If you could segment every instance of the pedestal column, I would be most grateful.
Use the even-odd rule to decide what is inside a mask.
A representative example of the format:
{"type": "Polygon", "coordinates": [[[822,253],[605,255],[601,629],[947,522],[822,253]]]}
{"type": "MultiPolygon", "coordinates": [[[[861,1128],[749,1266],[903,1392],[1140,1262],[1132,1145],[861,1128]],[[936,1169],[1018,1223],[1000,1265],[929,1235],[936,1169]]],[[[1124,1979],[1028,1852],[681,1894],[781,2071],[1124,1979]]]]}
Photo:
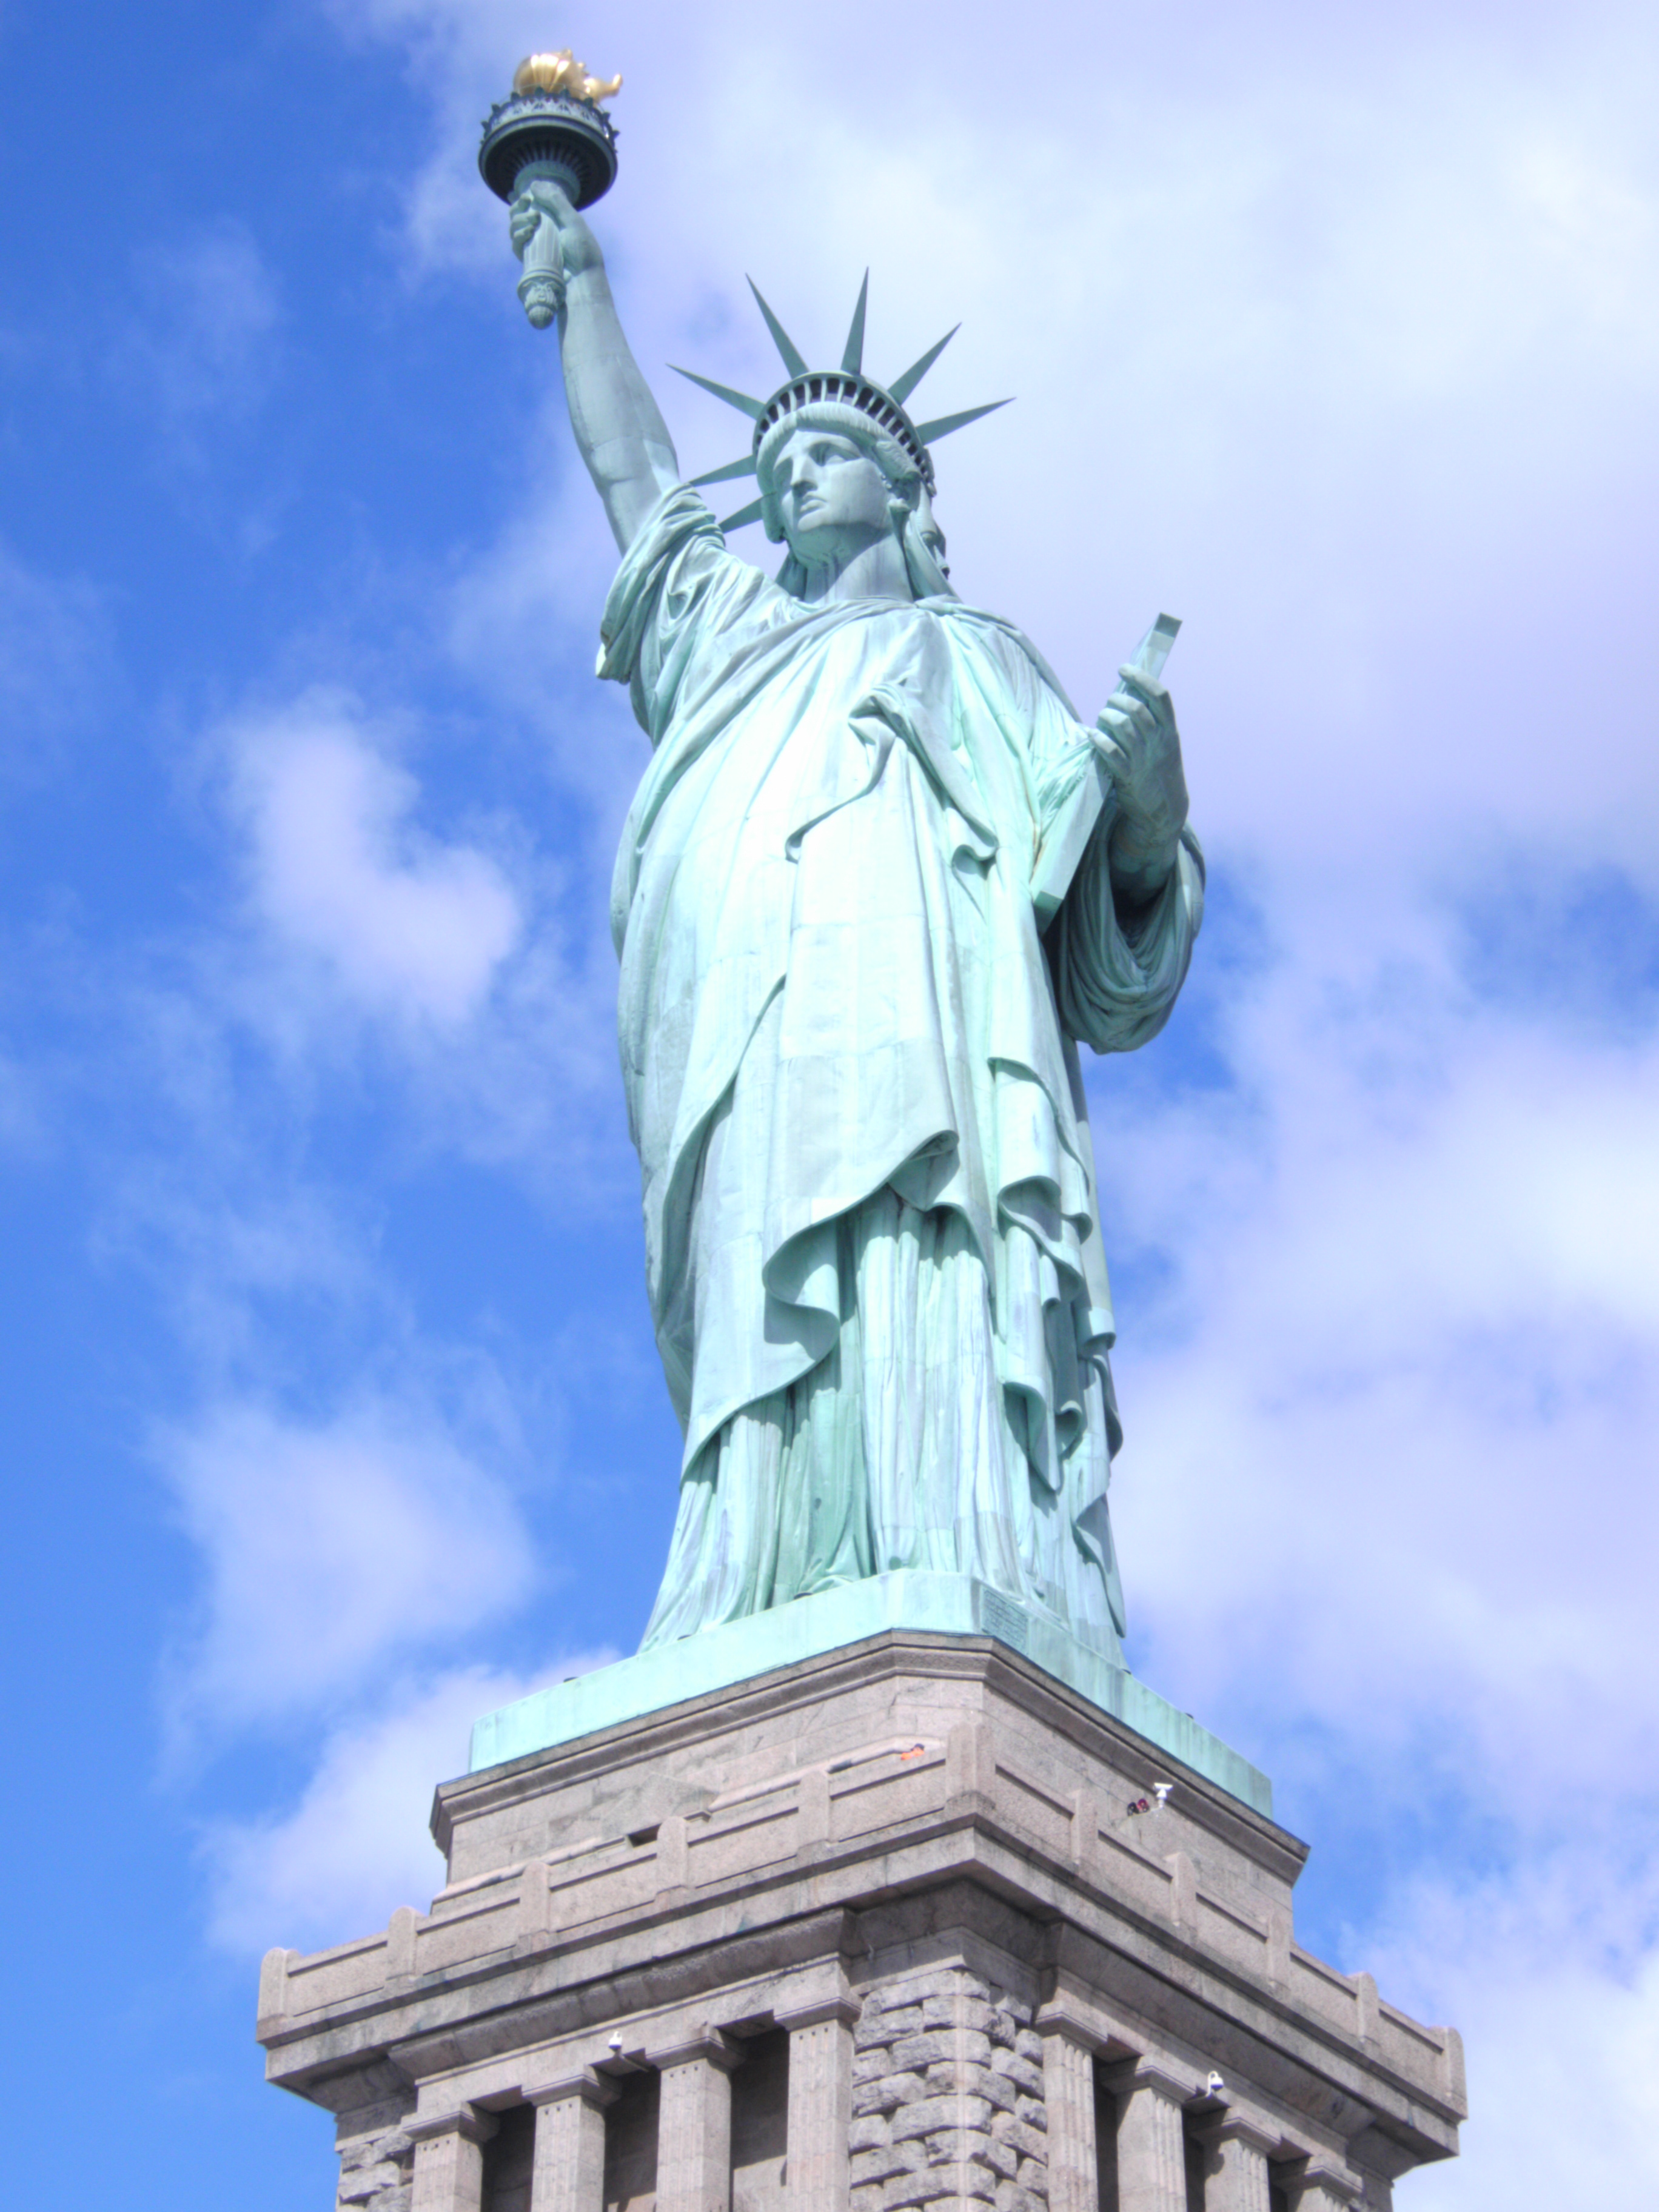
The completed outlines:
{"type": "Polygon", "coordinates": [[[1212,2157],[1206,2173],[1206,2212],[1271,2212],[1269,2157],[1279,2143],[1242,2118],[1228,2118],[1205,2130],[1204,2140],[1212,2157]]]}
{"type": "Polygon", "coordinates": [[[577,2074],[526,2093],[527,2100],[537,2107],[530,2212],[604,2212],[605,2149],[604,2109],[617,2094],[615,2085],[586,2068],[577,2074]]]}
{"type": "Polygon", "coordinates": [[[650,2054],[661,2075],[656,2212],[731,2212],[731,2071],[741,2059],[742,2051],[712,2029],[689,2041],[650,2054]]]}
{"type": "Polygon", "coordinates": [[[787,2153],[790,2212],[844,2212],[851,2193],[849,2136],[852,2118],[853,2029],[861,2008],[850,1998],[837,1998],[776,2014],[777,2024],[790,2033],[787,2153]]]}
{"type": "Polygon", "coordinates": [[[1186,2212],[1187,2202],[1183,2106],[1192,2091],[1190,2083],[1165,2073],[1147,2061],[1139,2061],[1115,2074],[1111,2084],[1122,2102],[1117,2133],[1120,2212],[1186,2212]]]}
{"type": "Polygon", "coordinates": [[[1313,2159],[1289,2170],[1283,2185],[1291,2212],[1353,2212],[1362,2201],[1363,2191],[1357,2179],[1313,2159]]]}
{"type": "Polygon", "coordinates": [[[450,2113],[421,2117],[406,2123],[405,2131],[416,2142],[410,2212],[481,2212],[483,2194],[483,2143],[497,2130],[495,2118],[465,2106],[450,2113]]]}
{"type": "Polygon", "coordinates": [[[1075,2030],[1065,2022],[1039,2022],[1043,2039],[1043,2084],[1047,2120],[1047,2169],[1049,2212],[1098,2212],[1098,2174],[1093,2052],[1075,2030]]]}

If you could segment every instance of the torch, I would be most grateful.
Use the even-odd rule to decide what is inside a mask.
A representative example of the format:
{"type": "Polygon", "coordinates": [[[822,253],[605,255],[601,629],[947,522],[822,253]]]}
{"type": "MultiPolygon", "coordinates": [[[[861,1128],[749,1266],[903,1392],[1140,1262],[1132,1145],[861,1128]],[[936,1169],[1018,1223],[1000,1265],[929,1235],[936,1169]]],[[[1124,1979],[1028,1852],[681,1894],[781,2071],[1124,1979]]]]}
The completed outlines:
{"type": "MultiPolygon", "coordinates": [[[[528,56],[514,73],[511,95],[493,107],[485,124],[478,159],[479,172],[492,191],[509,204],[539,179],[557,184],[577,210],[590,206],[608,191],[617,174],[616,128],[599,104],[620,90],[623,79],[596,80],[567,51],[528,56]]],[[[562,282],[556,227],[543,219],[526,246],[518,293],[532,325],[543,330],[555,319],[562,299],[562,282]]]]}

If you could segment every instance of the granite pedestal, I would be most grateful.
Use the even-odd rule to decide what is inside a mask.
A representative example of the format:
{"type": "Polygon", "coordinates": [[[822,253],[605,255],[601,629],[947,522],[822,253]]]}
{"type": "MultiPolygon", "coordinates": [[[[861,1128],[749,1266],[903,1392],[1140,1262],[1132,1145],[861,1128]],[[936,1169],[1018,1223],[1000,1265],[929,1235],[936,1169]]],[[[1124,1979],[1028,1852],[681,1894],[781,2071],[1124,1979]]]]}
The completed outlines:
{"type": "Polygon", "coordinates": [[[1455,2032],[1420,2026],[1296,1944],[1291,1898],[1305,1848],[1254,1806],[996,1638],[898,1626],[485,1766],[439,1790],[433,1818],[449,1879],[427,1913],[400,1909],[385,1931],[313,1956],[272,1951],[262,1975],[258,2028],[270,2079],[335,2112],[348,2212],[888,2212],[935,2204],[1021,2212],[1384,2212],[1396,2177],[1454,2152],[1466,2103],[1455,2032]]]}

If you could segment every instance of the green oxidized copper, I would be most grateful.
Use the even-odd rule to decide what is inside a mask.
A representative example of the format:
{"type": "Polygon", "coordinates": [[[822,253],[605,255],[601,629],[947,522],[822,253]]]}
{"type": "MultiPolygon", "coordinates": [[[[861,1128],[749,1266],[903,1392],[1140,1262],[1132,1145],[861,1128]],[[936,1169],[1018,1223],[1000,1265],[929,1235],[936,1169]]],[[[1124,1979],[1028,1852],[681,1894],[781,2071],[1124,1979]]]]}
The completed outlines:
{"type": "Polygon", "coordinates": [[[762,300],[788,380],[764,401],[695,377],[753,422],[748,454],[687,484],[658,407],[623,337],[597,242],[565,192],[543,178],[514,202],[513,240],[556,264],[562,365],[574,429],[623,553],[603,619],[599,673],[625,684],[654,752],[624,829],[613,890],[623,1079],[643,1176],[648,1287],[665,1372],[685,1435],[677,1525],[646,1650],[806,1600],[821,1602],[879,1577],[915,1591],[979,1590],[962,1620],[1015,1621],[1081,1668],[1121,1669],[1123,1613],[1106,1499],[1118,1427],[1108,1356],[1114,1332],[1079,1049],[1131,1050],[1158,1032],[1180,991],[1202,911],[1202,858],[1188,827],[1179,738],[1159,672],[1176,625],[1161,617],[1093,727],[1081,721],[1036,649],[1012,626],[956,596],[933,508],[933,443],[990,409],[918,422],[908,402],[946,341],[884,387],[864,370],[865,291],[837,368],[815,370],[762,300]],[[786,555],[775,580],[732,550],[698,487],[755,473],[759,496],[723,527],[759,520],[786,555]]]}

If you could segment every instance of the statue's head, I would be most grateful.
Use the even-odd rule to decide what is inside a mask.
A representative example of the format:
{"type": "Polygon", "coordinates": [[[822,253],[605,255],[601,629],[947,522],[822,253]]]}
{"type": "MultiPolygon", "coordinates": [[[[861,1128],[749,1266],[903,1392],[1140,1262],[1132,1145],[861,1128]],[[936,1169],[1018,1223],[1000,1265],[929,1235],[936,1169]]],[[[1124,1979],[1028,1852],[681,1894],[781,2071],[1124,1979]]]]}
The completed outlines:
{"type": "Polygon", "coordinates": [[[797,470],[851,470],[835,478],[836,527],[867,526],[884,499],[886,525],[898,535],[913,590],[918,597],[949,594],[944,538],[933,520],[931,504],[933,479],[929,445],[1007,403],[992,403],[917,424],[907,411],[905,402],[955,333],[949,333],[887,386],[878,385],[862,368],[867,276],[856,305],[839,369],[813,371],[751,282],[757,301],[791,378],[765,403],[690,371],[678,372],[749,417],[754,427],[750,454],[691,480],[697,486],[730,480],[752,471],[759,477],[760,497],[722,521],[726,531],[761,519],[769,538],[791,547],[779,580],[799,596],[825,544],[830,520],[821,506],[793,497],[788,488],[797,470]],[[821,448],[817,460],[803,460],[815,441],[821,448]],[[807,523],[820,537],[808,543],[807,523]]]}
{"type": "Polygon", "coordinates": [[[949,594],[944,538],[933,518],[925,451],[917,455],[868,412],[842,400],[821,399],[782,414],[762,434],[756,458],[763,525],[769,538],[790,548],[781,581],[799,593],[809,573],[839,566],[880,535],[890,532],[901,544],[913,592],[918,597],[949,594]]]}

